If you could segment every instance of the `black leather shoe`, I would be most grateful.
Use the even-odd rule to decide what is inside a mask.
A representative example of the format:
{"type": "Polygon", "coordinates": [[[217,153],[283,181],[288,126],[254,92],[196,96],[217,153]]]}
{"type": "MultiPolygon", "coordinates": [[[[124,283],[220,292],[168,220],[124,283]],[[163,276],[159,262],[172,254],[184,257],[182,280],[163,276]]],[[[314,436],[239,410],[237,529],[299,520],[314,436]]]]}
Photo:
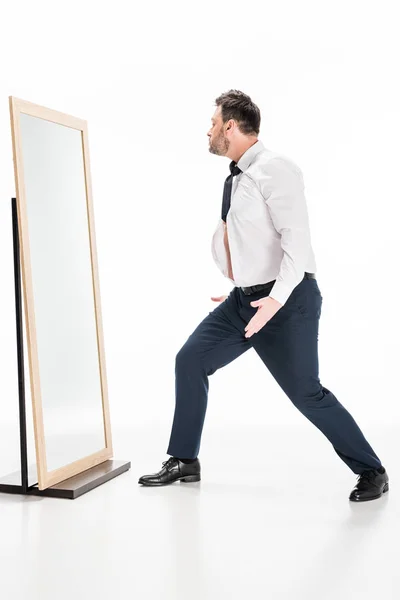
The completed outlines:
{"type": "Polygon", "coordinates": [[[352,501],[366,501],[379,498],[389,490],[389,479],[386,471],[382,474],[375,469],[364,470],[358,477],[358,482],[348,498],[352,501]]]}
{"type": "Polygon", "coordinates": [[[182,482],[193,482],[200,481],[200,470],[201,472],[200,463],[198,458],[193,463],[184,463],[175,457],[171,457],[162,463],[162,468],[159,472],[152,474],[144,475],[139,478],[138,483],[149,486],[157,486],[169,484],[179,480],[182,482]]]}

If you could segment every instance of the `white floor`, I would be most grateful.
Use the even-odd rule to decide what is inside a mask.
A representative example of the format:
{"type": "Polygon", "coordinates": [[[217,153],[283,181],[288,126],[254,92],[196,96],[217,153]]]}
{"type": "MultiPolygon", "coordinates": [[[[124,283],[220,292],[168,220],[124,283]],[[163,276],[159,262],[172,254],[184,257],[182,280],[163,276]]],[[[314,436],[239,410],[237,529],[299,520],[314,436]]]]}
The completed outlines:
{"type": "Polygon", "coordinates": [[[396,599],[400,597],[399,555],[400,507],[395,484],[400,475],[394,441],[382,429],[373,433],[391,480],[391,490],[382,499],[361,504],[349,503],[348,496],[357,478],[337,456],[323,437],[310,435],[313,444],[295,431],[279,430],[247,431],[248,439],[243,440],[243,431],[216,432],[209,425],[203,437],[201,453],[202,482],[153,488],[139,486],[137,480],[141,474],[155,472],[168,457],[165,453],[166,432],[153,428],[149,431],[114,431],[115,458],[132,460],[132,470],[75,500],[0,495],[1,552],[1,598],[8,600],[27,598],[31,600],[77,599],[204,600],[269,598],[273,600],[337,600],[396,599]]]}

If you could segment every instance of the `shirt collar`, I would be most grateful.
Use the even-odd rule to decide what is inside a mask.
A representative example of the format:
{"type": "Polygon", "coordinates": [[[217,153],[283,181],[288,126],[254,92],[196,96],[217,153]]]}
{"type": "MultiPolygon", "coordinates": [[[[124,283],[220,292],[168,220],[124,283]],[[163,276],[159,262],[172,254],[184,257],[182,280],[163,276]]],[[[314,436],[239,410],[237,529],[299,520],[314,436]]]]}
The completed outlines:
{"type": "Polygon", "coordinates": [[[260,139],[258,140],[244,152],[236,164],[240,168],[242,172],[246,170],[250,165],[253,160],[258,153],[264,149],[264,146],[260,139]]]}

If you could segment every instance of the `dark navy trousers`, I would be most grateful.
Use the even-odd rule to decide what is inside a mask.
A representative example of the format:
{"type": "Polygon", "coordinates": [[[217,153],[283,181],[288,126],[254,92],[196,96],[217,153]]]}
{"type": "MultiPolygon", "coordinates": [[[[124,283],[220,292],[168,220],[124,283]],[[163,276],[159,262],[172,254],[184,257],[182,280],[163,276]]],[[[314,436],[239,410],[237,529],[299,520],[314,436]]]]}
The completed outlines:
{"type": "Polygon", "coordinates": [[[167,454],[183,458],[194,458],[198,455],[207,405],[210,375],[231,362],[250,348],[254,349],[279,385],[297,409],[319,429],[331,443],[335,451],[354,473],[360,474],[364,469],[379,468],[382,463],[369,444],[354,419],[330,390],[322,385],[319,379],[318,344],[318,331],[322,302],[322,297],[316,279],[303,279],[294,289],[286,302],[264,326],[250,337],[246,339],[244,329],[258,309],[250,305],[251,301],[267,296],[272,288],[273,282],[265,289],[246,296],[240,287],[234,287],[227,298],[205,317],[189,337],[176,356],[175,367],[175,409],[167,454]]]}

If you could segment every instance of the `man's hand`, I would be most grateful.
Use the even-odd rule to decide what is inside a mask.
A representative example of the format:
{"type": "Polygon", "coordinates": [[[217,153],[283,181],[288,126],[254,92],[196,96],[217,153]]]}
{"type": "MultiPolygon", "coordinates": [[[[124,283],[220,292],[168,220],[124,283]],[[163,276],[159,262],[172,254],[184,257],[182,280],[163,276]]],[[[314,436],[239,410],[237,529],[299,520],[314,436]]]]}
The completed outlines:
{"type": "Polygon", "coordinates": [[[255,301],[250,302],[250,305],[254,307],[258,307],[258,312],[254,315],[245,328],[246,333],[244,337],[248,338],[259,331],[274,315],[283,305],[273,298],[268,296],[255,301]]]}
{"type": "Polygon", "coordinates": [[[222,295],[224,296],[215,297],[211,297],[211,300],[218,302],[222,302],[223,301],[229,296],[225,295],[222,295]]]}

